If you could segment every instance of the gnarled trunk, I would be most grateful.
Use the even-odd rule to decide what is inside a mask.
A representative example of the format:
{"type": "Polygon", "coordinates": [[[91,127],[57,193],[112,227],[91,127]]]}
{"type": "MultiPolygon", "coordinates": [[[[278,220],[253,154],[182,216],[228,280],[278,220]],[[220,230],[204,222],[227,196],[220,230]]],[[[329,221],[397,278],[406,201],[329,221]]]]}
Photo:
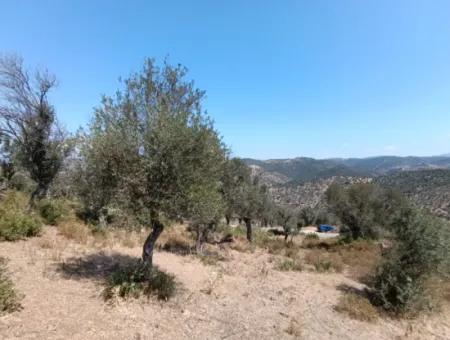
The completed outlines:
{"type": "Polygon", "coordinates": [[[155,244],[158,238],[162,232],[164,228],[164,226],[159,220],[155,220],[152,224],[152,230],[145,242],[143,248],[143,253],[142,257],[143,261],[147,263],[151,269],[153,263],[153,253],[155,244]]]}
{"type": "Polygon", "coordinates": [[[244,218],[244,221],[246,226],[247,236],[247,240],[250,242],[252,242],[252,228],[251,219],[249,218],[244,218]]]}

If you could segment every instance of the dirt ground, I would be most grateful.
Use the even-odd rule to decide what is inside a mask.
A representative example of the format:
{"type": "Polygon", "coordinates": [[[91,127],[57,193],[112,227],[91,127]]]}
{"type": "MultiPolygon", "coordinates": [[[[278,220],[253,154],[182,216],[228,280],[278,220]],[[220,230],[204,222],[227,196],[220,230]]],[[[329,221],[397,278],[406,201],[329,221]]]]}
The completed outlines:
{"type": "Polygon", "coordinates": [[[175,339],[417,339],[450,339],[450,310],[410,321],[382,318],[374,323],[357,321],[335,311],[334,307],[343,291],[351,287],[360,288],[359,284],[345,277],[345,273],[283,272],[277,270],[271,256],[260,251],[253,253],[241,253],[226,248],[222,250],[227,259],[215,265],[206,265],[193,256],[182,256],[164,252],[155,252],[155,262],[161,269],[174,274],[181,287],[176,296],[168,302],[144,299],[119,301],[113,304],[104,302],[101,296],[102,281],[114,265],[140,256],[141,247],[127,248],[116,244],[103,250],[97,247],[77,244],[58,235],[55,228],[49,226],[41,237],[13,243],[0,242],[0,255],[9,259],[8,267],[18,290],[24,294],[21,311],[0,317],[0,339],[175,339]]]}

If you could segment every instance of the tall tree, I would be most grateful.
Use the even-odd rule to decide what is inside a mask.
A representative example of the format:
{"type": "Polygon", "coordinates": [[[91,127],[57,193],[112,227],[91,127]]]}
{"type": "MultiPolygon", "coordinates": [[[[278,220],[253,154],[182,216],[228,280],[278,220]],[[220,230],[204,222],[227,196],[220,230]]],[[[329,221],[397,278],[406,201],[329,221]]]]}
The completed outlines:
{"type": "Polygon", "coordinates": [[[90,134],[86,139],[83,169],[89,173],[85,196],[94,195],[88,188],[103,186],[95,195],[105,195],[98,201],[97,208],[108,203],[118,195],[132,198],[124,201],[135,203],[134,209],[145,209],[150,217],[152,230],[143,246],[143,260],[152,265],[153,249],[157,239],[163,231],[167,220],[185,218],[190,219],[201,225],[212,222],[217,214],[218,205],[211,203],[216,201],[227,151],[211,121],[201,108],[204,92],[195,88],[193,82],[185,80],[187,71],[183,66],[172,66],[166,62],[160,69],[152,59],[147,59],[141,72],[133,74],[125,83],[124,91],[119,91],[114,98],[106,97],[96,111],[90,134]],[[108,147],[108,141],[114,141],[114,147],[108,147]],[[210,202],[206,197],[213,198],[210,202]]]}
{"type": "Polygon", "coordinates": [[[0,141],[3,150],[13,154],[19,165],[29,172],[30,176],[37,184],[36,188],[32,194],[30,203],[45,196],[51,183],[60,169],[64,158],[69,150],[65,142],[63,130],[58,126],[54,107],[49,103],[48,94],[56,85],[55,77],[46,72],[37,71],[32,78],[24,68],[22,59],[16,56],[0,57],[0,141]]]}

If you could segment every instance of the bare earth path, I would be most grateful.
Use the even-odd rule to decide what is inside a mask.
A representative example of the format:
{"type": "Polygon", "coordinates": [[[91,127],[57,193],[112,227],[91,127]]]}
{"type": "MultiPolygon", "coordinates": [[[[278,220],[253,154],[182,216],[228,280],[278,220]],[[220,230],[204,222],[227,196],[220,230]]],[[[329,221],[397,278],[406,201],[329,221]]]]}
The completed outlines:
{"type": "Polygon", "coordinates": [[[450,339],[450,314],[447,309],[439,315],[426,316],[413,321],[399,321],[388,319],[381,319],[374,323],[359,322],[335,311],[333,307],[342,293],[341,287],[359,285],[340,274],[321,274],[306,272],[281,272],[274,269],[269,256],[261,252],[248,254],[224,249],[229,259],[214,266],[205,265],[192,256],[180,256],[164,252],[155,253],[155,262],[161,268],[175,275],[182,288],[175,298],[167,303],[143,299],[117,302],[113,305],[105,303],[100,296],[102,279],[115,263],[127,261],[140,255],[140,247],[126,248],[118,246],[102,249],[73,243],[56,234],[55,228],[47,228],[42,237],[14,243],[0,242],[0,256],[10,259],[8,266],[18,289],[25,294],[22,311],[0,317],[0,339],[233,339],[450,339]]]}

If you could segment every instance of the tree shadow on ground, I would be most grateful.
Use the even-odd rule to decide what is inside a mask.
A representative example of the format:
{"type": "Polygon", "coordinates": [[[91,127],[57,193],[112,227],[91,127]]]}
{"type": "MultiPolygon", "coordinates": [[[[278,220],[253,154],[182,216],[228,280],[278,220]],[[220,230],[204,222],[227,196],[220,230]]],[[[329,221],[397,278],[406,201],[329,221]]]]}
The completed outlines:
{"type": "Polygon", "coordinates": [[[164,251],[182,256],[186,256],[190,255],[195,254],[195,247],[178,242],[168,242],[162,246],[159,246],[158,249],[164,251]]]}
{"type": "Polygon", "coordinates": [[[57,265],[56,271],[61,274],[64,278],[71,279],[82,279],[103,280],[121,268],[129,266],[136,263],[140,260],[139,258],[118,253],[108,254],[104,252],[93,253],[82,257],[73,257],[57,265]]]}

